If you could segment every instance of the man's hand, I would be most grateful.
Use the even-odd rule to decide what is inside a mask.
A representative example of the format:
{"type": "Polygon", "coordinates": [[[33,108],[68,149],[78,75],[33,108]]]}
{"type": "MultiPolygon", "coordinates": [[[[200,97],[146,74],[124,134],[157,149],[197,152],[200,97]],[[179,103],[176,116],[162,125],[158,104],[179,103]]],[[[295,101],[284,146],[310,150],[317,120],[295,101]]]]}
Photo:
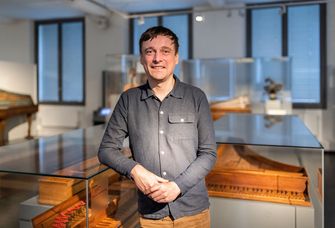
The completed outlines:
{"type": "Polygon", "coordinates": [[[140,165],[136,165],[131,171],[131,175],[138,189],[146,195],[150,194],[153,191],[161,184],[159,183],[166,183],[169,181],[154,174],[146,169],[142,166],[140,165]]]}
{"type": "Polygon", "coordinates": [[[177,198],[181,192],[180,189],[176,183],[171,181],[172,182],[168,182],[162,183],[153,187],[152,190],[153,190],[148,196],[158,203],[167,203],[171,202],[177,198]]]}

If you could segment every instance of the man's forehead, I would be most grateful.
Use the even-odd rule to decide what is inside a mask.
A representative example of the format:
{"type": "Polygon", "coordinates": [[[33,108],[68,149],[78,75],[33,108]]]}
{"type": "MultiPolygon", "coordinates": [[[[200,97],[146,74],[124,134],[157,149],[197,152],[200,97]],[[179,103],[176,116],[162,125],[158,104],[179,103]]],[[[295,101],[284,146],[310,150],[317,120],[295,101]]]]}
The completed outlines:
{"type": "Polygon", "coordinates": [[[174,44],[174,42],[170,37],[166,36],[159,35],[155,37],[153,37],[153,38],[143,42],[143,45],[154,45],[169,46],[173,46],[174,44]]]}

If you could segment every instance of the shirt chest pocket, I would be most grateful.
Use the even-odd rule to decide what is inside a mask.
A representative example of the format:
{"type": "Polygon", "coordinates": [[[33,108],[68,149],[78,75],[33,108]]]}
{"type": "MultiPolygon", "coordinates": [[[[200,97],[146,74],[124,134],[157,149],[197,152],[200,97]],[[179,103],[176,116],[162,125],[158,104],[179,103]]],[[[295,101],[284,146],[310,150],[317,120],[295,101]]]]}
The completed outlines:
{"type": "Polygon", "coordinates": [[[196,136],[197,138],[196,118],[194,113],[170,113],[169,116],[169,126],[171,135],[173,139],[195,139],[196,136]]]}

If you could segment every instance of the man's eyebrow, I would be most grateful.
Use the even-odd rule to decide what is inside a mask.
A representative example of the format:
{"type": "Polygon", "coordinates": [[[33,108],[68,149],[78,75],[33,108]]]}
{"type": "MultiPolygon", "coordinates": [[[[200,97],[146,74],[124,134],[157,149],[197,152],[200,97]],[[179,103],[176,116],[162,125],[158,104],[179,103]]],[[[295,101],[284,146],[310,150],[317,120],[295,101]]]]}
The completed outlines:
{"type": "Polygon", "coordinates": [[[172,48],[167,46],[164,46],[160,49],[167,49],[172,50],[172,48]]]}
{"type": "Polygon", "coordinates": [[[148,47],[144,49],[144,51],[151,50],[149,49],[154,50],[154,48],[152,47],[148,47]]]}

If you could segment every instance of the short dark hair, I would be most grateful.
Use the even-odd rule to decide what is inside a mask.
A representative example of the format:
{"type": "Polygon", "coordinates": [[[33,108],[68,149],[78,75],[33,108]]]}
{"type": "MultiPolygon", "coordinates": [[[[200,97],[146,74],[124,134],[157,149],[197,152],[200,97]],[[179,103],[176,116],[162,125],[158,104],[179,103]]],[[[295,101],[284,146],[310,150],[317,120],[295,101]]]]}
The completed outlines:
{"type": "Polygon", "coordinates": [[[157,26],[147,29],[141,36],[139,42],[140,53],[142,53],[142,46],[143,42],[156,38],[158,35],[165,36],[169,37],[172,41],[174,45],[176,53],[176,54],[178,53],[179,45],[178,38],[176,34],[169,29],[165,27],[161,26],[157,26]]]}

